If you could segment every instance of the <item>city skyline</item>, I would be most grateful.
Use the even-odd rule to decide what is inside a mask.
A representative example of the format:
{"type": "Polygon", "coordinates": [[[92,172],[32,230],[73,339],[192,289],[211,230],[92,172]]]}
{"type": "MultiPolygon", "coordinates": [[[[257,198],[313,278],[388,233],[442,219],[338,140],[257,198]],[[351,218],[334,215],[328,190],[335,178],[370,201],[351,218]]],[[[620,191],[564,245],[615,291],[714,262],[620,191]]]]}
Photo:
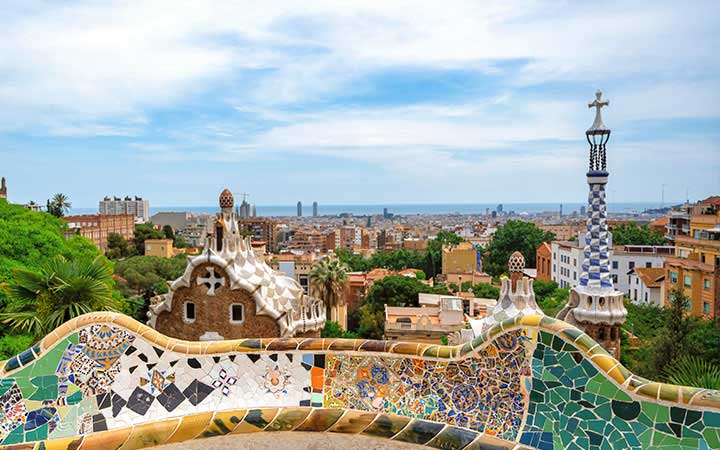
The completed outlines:
{"type": "Polygon", "coordinates": [[[664,183],[666,204],[700,199],[720,191],[718,59],[713,51],[720,43],[714,28],[719,6],[714,2],[588,5],[539,3],[442,4],[415,9],[397,5],[294,5],[290,2],[260,7],[233,6],[127,5],[118,3],[16,4],[0,15],[7,37],[0,45],[0,99],[6,106],[0,116],[0,174],[8,178],[10,200],[43,202],[57,191],[69,195],[75,207],[93,208],[104,195],[139,195],[160,206],[206,205],[225,186],[252,193],[251,203],[274,205],[316,200],[321,204],[414,203],[580,203],[586,198],[586,182],[580,175],[586,163],[585,131],[593,119],[586,105],[598,87],[611,102],[604,119],[611,129],[611,202],[659,202],[664,183]],[[612,33],[593,32],[599,26],[612,33]],[[48,45],[33,45],[39,38],[48,45]]]}

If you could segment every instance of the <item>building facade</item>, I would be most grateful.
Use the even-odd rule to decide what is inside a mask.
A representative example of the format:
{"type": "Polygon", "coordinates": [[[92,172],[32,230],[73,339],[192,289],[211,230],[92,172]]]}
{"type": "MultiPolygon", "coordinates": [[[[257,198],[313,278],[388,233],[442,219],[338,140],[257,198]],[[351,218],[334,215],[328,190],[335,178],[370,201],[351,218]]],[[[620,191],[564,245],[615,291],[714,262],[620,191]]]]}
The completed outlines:
{"type": "Polygon", "coordinates": [[[239,217],[238,222],[239,230],[242,235],[251,237],[252,241],[261,241],[266,243],[266,246],[269,252],[273,252],[277,251],[277,224],[275,220],[265,217],[239,217]]]}
{"type": "Polygon", "coordinates": [[[99,202],[99,214],[107,216],[116,215],[132,215],[137,223],[144,223],[149,221],[150,213],[149,201],[136,196],[133,198],[127,196],[123,199],[116,197],[111,198],[108,195],[99,202]]]}
{"type": "Polygon", "coordinates": [[[675,236],[675,255],[666,259],[665,264],[665,300],[668,301],[672,286],[681,285],[685,293],[690,299],[690,310],[691,314],[711,319],[720,318],[720,196],[714,196],[699,202],[689,210],[690,215],[689,234],[679,234],[675,236]]]}
{"type": "Polygon", "coordinates": [[[552,269],[552,249],[551,244],[544,242],[536,248],[536,269],[537,271],[535,279],[543,281],[551,281],[553,276],[552,269]]]}
{"type": "Polygon", "coordinates": [[[173,245],[173,240],[169,239],[147,239],[144,241],[145,253],[144,251],[145,256],[153,256],[166,258],[170,258],[174,256],[173,245]]]}
{"type": "Polygon", "coordinates": [[[220,209],[212,227],[208,227],[204,248],[200,255],[189,258],[184,275],[171,283],[169,293],[154,298],[151,302],[148,325],[168,336],[191,341],[234,339],[250,337],[262,338],[299,336],[318,337],[325,322],[325,308],[322,301],[307,297],[304,289],[293,279],[272,269],[262,258],[257,258],[248,239],[241,236],[237,215],[233,210],[233,195],[227,188],[220,194],[220,209]]]}
{"type": "Polygon", "coordinates": [[[664,306],[663,283],[665,276],[665,268],[646,268],[640,267],[631,270],[630,277],[631,294],[629,298],[635,304],[652,305],[658,307],[664,306]]]}
{"type": "Polygon", "coordinates": [[[89,239],[103,252],[107,251],[108,234],[115,233],[120,235],[126,240],[132,240],[134,236],[135,219],[133,215],[125,215],[78,215],[61,217],[69,225],[66,233],[66,237],[70,237],[73,235],[80,235],[89,239]]]}

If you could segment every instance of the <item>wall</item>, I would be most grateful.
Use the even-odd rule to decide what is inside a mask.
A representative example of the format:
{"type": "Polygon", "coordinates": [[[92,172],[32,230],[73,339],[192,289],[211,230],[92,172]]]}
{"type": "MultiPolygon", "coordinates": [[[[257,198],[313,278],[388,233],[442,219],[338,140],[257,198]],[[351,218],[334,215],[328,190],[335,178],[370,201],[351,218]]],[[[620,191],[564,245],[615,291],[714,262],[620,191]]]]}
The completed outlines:
{"type": "Polygon", "coordinates": [[[138,448],[221,435],[259,431],[325,431],[355,433],[438,448],[513,449],[720,449],[720,392],[658,384],[632,375],[579,330],[553,318],[526,315],[497,325],[472,342],[453,347],[427,344],[356,340],[308,339],[252,339],[198,343],[172,340],[121,314],[93,313],[68,322],[27,351],[7,361],[0,373],[0,445],[14,445],[12,449],[138,448]]]}
{"type": "Polygon", "coordinates": [[[227,339],[232,339],[251,336],[258,337],[280,337],[280,330],[276,320],[268,316],[256,315],[256,304],[252,294],[242,289],[231,290],[226,288],[217,289],[214,296],[206,295],[208,288],[195,282],[197,276],[204,277],[209,268],[214,268],[217,277],[229,279],[222,269],[209,263],[204,263],[194,269],[191,278],[192,282],[191,286],[178,288],[173,295],[172,310],[161,313],[157,319],[155,329],[168,336],[186,340],[199,340],[201,335],[212,330],[227,339]],[[234,303],[240,303],[244,305],[244,322],[240,324],[230,323],[230,306],[234,303]],[[196,317],[194,323],[187,323],[184,319],[184,304],[187,300],[195,303],[196,317]]]}

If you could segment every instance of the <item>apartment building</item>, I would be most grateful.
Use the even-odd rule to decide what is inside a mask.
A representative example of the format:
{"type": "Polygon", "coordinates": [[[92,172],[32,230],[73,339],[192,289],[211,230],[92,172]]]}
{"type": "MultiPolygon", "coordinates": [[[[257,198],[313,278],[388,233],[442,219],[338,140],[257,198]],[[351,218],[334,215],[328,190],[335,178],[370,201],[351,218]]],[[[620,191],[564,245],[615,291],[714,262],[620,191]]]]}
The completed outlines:
{"type": "Polygon", "coordinates": [[[129,215],[133,216],[136,223],[144,223],[149,221],[150,213],[149,201],[136,196],[133,198],[127,196],[123,199],[116,197],[111,198],[106,195],[99,203],[99,214],[104,216],[119,215],[129,215]]]}
{"type": "Polygon", "coordinates": [[[264,241],[269,252],[275,252],[277,249],[278,236],[277,235],[277,225],[275,220],[265,217],[240,217],[238,220],[238,227],[241,234],[250,236],[253,241],[264,241]]]}
{"type": "Polygon", "coordinates": [[[127,240],[131,240],[134,236],[135,217],[129,214],[121,215],[101,215],[84,215],[66,216],[61,218],[68,224],[68,229],[65,234],[68,239],[74,235],[81,235],[89,239],[104,253],[107,249],[107,241],[109,233],[117,233],[127,240]]]}

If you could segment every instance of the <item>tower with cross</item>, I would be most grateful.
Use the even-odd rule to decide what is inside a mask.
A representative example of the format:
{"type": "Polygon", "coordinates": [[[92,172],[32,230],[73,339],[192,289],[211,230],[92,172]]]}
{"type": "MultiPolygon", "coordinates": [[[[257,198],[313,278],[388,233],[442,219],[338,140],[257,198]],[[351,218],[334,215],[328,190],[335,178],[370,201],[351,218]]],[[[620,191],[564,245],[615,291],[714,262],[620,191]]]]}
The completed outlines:
{"type": "Polygon", "coordinates": [[[580,244],[584,245],[582,268],[578,285],[571,290],[568,305],[559,313],[558,317],[581,328],[615,356],[619,358],[620,346],[620,327],[626,318],[627,312],[623,304],[623,294],[615,289],[610,271],[609,249],[611,237],[607,226],[606,190],[609,174],[606,163],[606,145],[612,131],[603,123],[601,109],[609,105],[608,100],[602,100],[602,93],[598,90],[593,101],[588,104],[588,108],[595,108],[595,119],[585,134],[590,147],[590,158],[587,179],[589,190],[585,237],[580,244]]]}

